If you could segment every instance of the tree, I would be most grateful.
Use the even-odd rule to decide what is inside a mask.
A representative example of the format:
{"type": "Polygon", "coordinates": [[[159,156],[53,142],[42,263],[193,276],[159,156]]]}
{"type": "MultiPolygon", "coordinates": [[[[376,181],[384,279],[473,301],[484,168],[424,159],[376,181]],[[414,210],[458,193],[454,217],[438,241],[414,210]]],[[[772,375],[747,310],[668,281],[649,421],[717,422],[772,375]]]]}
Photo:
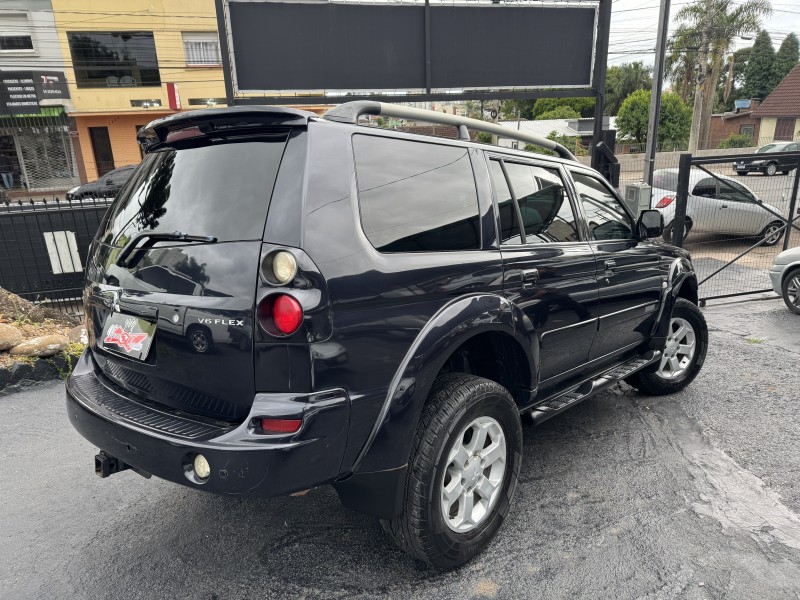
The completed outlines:
{"type": "Polygon", "coordinates": [[[723,70],[717,83],[717,96],[715,104],[715,112],[725,112],[733,109],[734,100],[744,97],[744,74],[746,67],[752,48],[746,47],[738,50],[731,54],[725,64],[723,70]]]}
{"type": "MultiPolygon", "coordinates": [[[[695,93],[702,93],[702,99],[694,99],[698,114],[694,115],[698,126],[696,139],[699,147],[706,146],[717,85],[725,59],[728,55],[737,36],[757,31],[761,24],[761,18],[772,13],[770,0],[697,0],[681,8],[675,16],[679,26],[676,30],[676,40],[680,38],[682,47],[676,48],[677,51],[697,52],[698,59],[705,62],[700,64],[699,74],[695,79],[695,93]]],[[[682,60],[685,77],[694,67],[695,61],[682,60]]]]}
{"type": "Polygon", "coordinates": [[[626,63],[609,67],[607,71],[604,109],[605,115],[616,115],[624,99],[636,90],[643,89],[650,89],[652,85],[652,68],[644,66],[641,61],[626,63]]]}
{"type": "Polygon", "coordinates": [[[583,117],[592,117],[594,113],[594,99],[586,97],[579,97],[575,98],[545,98],[537,100],[533,110],[533,118],[538,119],[541,114],[551,111],[562,106],[566,106],[571,108],[583,117]]]}
{"type": "Polygon", "coordinates": [[[560,119],[575,119],[580,118],[581,115],[572,108],[568,106],[559,106],[559,107],[541,114],[535,118],[537,120],[560,119]]]}
{"type": "Polygon", "coordinates": [[[523,99],[521,100],[507,100],[502,102],[500,112],[501,120],[516,120],[518,117],[523,120],[533,120],[533,112],[537,99],[523,99]]]}
{"type": "MultiPolygon", "coordinates": [[[[659,117],[658,146],[676,147],[682,145],[688,140],[691,121],[691,111],[676,92],[665,92],[661,98],[661,112],[659,117]]],[[[630,137],[639,143],[645,143],[647,136],[651,91],[637,90],[624,100],[617,116],[616,125],[619,132],[622,136],[630,137]]]]}
{"type": "Polygon", "coordinates": [[[773,90],[775,53],[771,38],[766,30],[761,30],[757,36],[752,47],[749,59],[744,74],[745,81],[744,92],[747,97],[763,99],[773,90]]]}
{"type": "Polygon", "coordinates": [[[774,84],[776,87],[798,63],[800,60],[800,43],[797,37],[793,32],[785,37],[778,50],[775,56],[773,64],[773,78],[774,84]]]}
{"type": "Polygon", "coordinates": [[[691,102],[693,98],[696,81],[695,65],[697,61],[697,47],[696,34],[685,25],[678,25],[669,48],[669,52],[665,58],[665,74],[667,79],[671,81],[673,91],[679,94],[682,100],[687,104],[691,102]]]}

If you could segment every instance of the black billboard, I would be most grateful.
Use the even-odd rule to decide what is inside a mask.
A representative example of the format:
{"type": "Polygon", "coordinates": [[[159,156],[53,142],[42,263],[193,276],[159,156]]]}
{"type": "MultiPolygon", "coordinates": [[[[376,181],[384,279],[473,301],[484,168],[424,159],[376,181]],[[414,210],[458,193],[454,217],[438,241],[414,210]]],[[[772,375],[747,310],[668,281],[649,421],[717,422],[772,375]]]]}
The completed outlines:
{"type": "Polygon", "coordinates": [[[439,90],[534,89],[591,89],[598,5],[561,3],[557,6],[494,4],[478,2],[455,5],[451,3],[408,4],[221,0],[218,5],[226,31],[224,46],[228,46],[234,94],[259,93],[268,95],[286,92],[375,92],[384,91],[426,95],[439,90]]]}
{"type": "Polygon", "coordinates": [[[2,70],[0,74],[0,114],[8,115],[31,114],[40,113],[41,101],[49,99],[69,99],[68,87],[64,73],[60,71],[40,71],[36,70],[16,71],[10,71],[2,70]]]}

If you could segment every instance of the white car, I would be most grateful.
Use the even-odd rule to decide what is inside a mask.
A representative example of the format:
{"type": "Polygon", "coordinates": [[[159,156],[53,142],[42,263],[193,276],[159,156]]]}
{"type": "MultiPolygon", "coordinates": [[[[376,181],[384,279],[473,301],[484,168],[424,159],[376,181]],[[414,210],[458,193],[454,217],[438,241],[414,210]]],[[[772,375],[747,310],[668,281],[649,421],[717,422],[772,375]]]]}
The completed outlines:
{"type": "Polygon", "coordinates": [[[778,254],[775,258],[769,273],[773,289],[777,293],[782,296],[788,308],[796,314],[800,314],[800,247],[796,247],[784,251],[778,254]]]}
{"type": "MultiPolygon", "coordinates": [[[[686,226],[684,230],[684,238],[690,231],[764,237],[764,245],[774,245],[783,237],[785,223],[772,213],[780,214],[777,208],[763,202],[746,186],[728,177],[719,174],[713,177],[700,169],[692,169],[690,173],[688,201],[686,211],[686,226]]],[[[669,242],[673,240],[673,225],[678,177],[678,168],[655,170],[653,177],[651,207],[662,212],[665,224],[664,239],[669,242]]]]}

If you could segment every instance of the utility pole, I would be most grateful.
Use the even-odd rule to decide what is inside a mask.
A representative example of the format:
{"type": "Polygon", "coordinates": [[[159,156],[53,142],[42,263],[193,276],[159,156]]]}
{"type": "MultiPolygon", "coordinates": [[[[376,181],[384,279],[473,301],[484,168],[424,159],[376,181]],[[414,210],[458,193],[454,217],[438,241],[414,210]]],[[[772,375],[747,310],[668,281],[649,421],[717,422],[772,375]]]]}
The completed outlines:
{"type": "Polygon", "coordinates": [[[664,74],[664,67],[667,35],[669,22],[670,0],[661,0],[660,7],[658,33],[652,85],[644,170],[643,177],[644,182],[651,186],[653,176],[657,146],[658,130],[661,105],[661,98],[664,74]]]}
{"type": "Polygon", "coordinates": [[[708,21],[710,17],[712,9],[712,0],[706,0],[703,27],[701,34],[701,41],[698,53],[698,69],[690,134],[688,152],[692,154],[696,153],[698,149],[700,138],[702,121],[704,117],[705,109],[704,91],[708,74],[708,60],[709,42],[708,37],[710,25],[708,21]]]}

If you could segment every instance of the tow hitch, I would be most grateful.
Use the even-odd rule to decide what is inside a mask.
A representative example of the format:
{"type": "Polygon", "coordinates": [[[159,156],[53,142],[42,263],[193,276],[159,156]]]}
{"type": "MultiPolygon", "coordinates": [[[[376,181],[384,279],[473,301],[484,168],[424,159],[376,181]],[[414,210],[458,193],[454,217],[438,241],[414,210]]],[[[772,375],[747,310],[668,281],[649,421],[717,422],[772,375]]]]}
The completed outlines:
{"type": "Polygon", "coordinates": [[[115,457],[109,455],[102,451],[95,456],[95,472],[99,477],[104,478],[108,477],[113,474],[129,469],[149,479],[151,475],[127,464],[115,457]]]}

